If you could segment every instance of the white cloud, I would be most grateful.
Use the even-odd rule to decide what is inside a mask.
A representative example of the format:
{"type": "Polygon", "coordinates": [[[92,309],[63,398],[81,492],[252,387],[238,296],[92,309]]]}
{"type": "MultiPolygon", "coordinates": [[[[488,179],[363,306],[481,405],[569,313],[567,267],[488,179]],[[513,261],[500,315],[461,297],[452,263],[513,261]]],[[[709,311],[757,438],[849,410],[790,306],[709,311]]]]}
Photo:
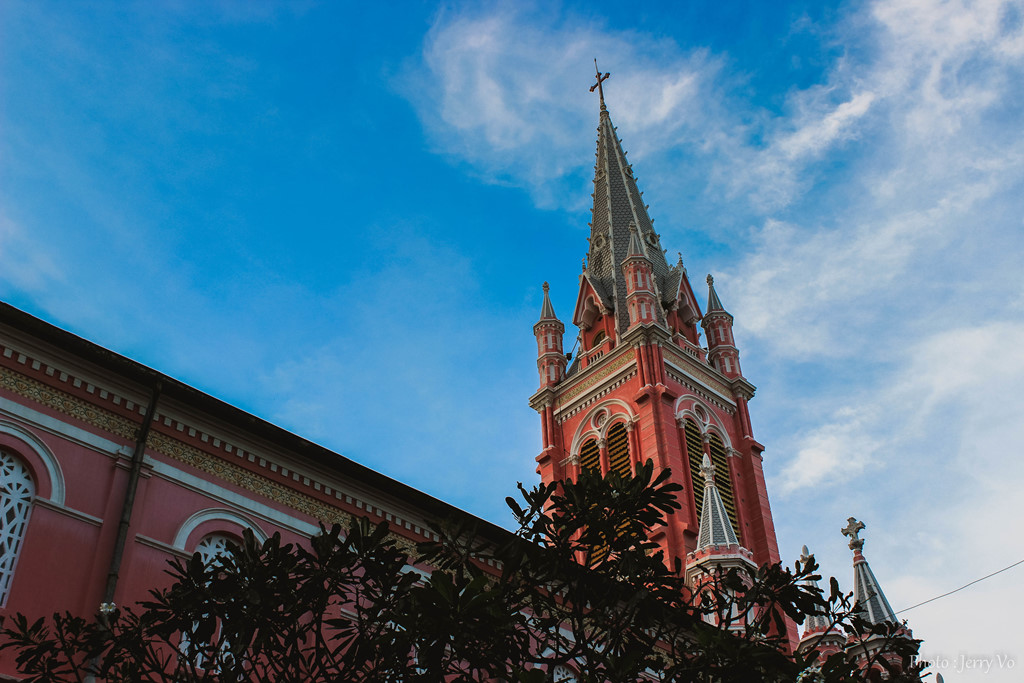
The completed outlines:
{"type": "Polygon", "coordinates": [[[849,101],[843,102],[818,119],[806,122],[794,132],[782,137],[774,144],[779,153],[787,159],[797,159],[809,156],[817,156],[827,150],[829,146],[842,136],[855,122],[867,112],[874,98],[873,93],[863,92],[855,95],[849,101]]]}
{"type": "Polygon", "coordinates": [[[616,122],[630,128],[632,150],[638,158],[666,143],[677,144],[680,130],[688,125],[706,132],[715,119],[716,105],[707,86],[720,67],[702,51],[687,53],[672,42],[608,30],[591,20],[542,14],[506,6],[489,13],[460,14],[442,11],[424,46],[424,72],[406,74],[402,88],[417,106],[437,149],[467,163],[489,180],[528,188],[537,203],[545,207],[570,205],[579,208],[580,191],[560,192],[550,184],[572,177],[583,181],[593,146],[592,130],[596,127],[597,95],[586,92],[593,79],[593,55],[601,55],[604,69],[613,64],[613,77],[606,85],[616,122]]]}

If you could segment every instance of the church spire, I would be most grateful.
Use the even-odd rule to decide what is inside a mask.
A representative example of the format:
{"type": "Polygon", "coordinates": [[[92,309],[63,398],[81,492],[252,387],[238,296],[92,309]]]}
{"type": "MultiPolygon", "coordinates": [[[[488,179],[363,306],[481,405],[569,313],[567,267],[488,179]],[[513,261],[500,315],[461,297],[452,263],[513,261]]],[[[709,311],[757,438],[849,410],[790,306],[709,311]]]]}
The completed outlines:
{"type": "Polygon", "coordinates": [[[601,307],[614,313],[615,319],[614,332],[622,336],[631,325],[627,301],[627,281],[621,265],[631,254],[631,225],[635,226],[637,244],[649,260],[652,275],[651,292],[656,305],[652,313],[653,322],[667,329],[665,302],[675,298],[679,274],[668,265],[661,247],[660,238],[654,230],[631,166],[627,160],[604,102],[603,83],[611,74],[597,72],[597,81],[590,90],[598,90],[601,100],[601,111],[598,132],[590,242],[587,263],[587,279],[597,295],[601,307]]]}
{"type": "Polygon", "coordinates": [[[864,540],[859,537],[859,532],[865,528],[864,523],[850,516],[847,526],[841,530],[844,535],[850,537],[849,547],[854,553],[853,565],[854,571],[854,600],[864,618],[871,624],[877,624],[885,622],[895,624],[899,623],[894,611],[887,600],[879,584],[862,552],[864,540]]]}

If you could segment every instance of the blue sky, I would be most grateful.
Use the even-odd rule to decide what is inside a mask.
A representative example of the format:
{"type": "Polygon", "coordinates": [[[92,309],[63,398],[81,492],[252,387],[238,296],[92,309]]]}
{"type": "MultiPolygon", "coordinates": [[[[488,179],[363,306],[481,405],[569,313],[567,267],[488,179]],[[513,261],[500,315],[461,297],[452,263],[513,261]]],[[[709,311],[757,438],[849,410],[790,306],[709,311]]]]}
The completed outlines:
{"type": "MultiPolygon", "coordinates": [[[[343,3],[177,2],[55,4],[9,0],[0,5],[0,298],[490,520],[509,523],[502,501],[518,481],[533,482],[540,423],[525,402],[537,384],[531,327],[539,312],[542,281],[549,280],[557,313],[570,317],[586,243],[597,106],[589,91],[595,55],[612,77],[605,86],[608,104],[670,255],[680,250],[695,285],[709,272],[735,321],[745,374],[759,389],[751,408],[756,435],[767,447],[765,464],[782,554],[792,561],[806,542],[830,572],[848,584],[850,555],[838,530],[852,514],[868,523],[866,553],[897,610],[1023,559],[1024,411],[1024,223],[1024,2],[910,0],[843,3],[343,3]]],[[[1024,602],[1020,568],[905,615],[950,680],[1010,680],[1011,670],[957,674],[955,657],[1008,654],[1024,667],[1017,614],[997,606],[1024,602]]]]}

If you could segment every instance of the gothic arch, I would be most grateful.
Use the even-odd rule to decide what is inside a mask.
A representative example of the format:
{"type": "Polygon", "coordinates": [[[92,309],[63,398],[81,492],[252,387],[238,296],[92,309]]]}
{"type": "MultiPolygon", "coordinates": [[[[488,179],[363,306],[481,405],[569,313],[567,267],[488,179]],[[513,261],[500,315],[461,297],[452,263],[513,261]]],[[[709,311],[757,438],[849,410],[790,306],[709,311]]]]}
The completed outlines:
{"type": "Polygon", "coordinates": [[[710,451],[710,459],[716,466],[716,483],[734,530],[742,541],[740,514],[737,503],[738,495],[733,482],[733,464],[729,456],[734,452],[728,432],[716,413],[705,403],[696,396],[686,395],[676,401],[676,422],[684,432],[683,437],[687,444],[688,460],[696,514],[701,516],[703,499],[703,488],[700,473],[700,463],[706,443],[710,451]],[[690,430],[696,427],[701,441],[699,454],[695,454],[691,451],[698,445],[694,442],[699,436],[690,430]]]}
{"type": "Polygon", "coordinates": [[[65,481],[59,462],[51,450],[39,437],[15,423],[5,420],[0,420],[0,447],[5,446],[23,461],[29,469],[34,478],[36,496],[46,498],[55,504],[63,506],[65,499],[65,481]],[[17,441],[12,444],[10,438],[4,439],[4,435],[17,441]]]}
{"type": "Polygon", "coordinates": [[[707,436],[714,433],[722,440],[727,450],[732,448],[731,440],[725,426],[715,411],[705,402],[692,394],[688,394],[677,399],[675,407],[675,415],[677,422],[687,418],[692,418],[700,428],[702,435],[707,436]]]}
{"type": "Polygon", "coordinates": [[[267,534],[252,520],[234,511],[221,508],[210,508],[195,513],[188,518],[179,529],[172,544],[177,549],[187,552],[187,546],[189,539],[198,528],[208,522],[220,522],[216,529],[211,528],[204,533],[203,538],[217,533],[241,537],[241,534],[234,529],[251,529],[257,540],[262,543],[268,538],[267,534]]]}
{"type": "Polygon", "coordinates": [[[36,489],[32,473],[22,459],[5,449],[0,451],[0,607],[6,602],[27,530],[36,489]]]}
{"type": "Polygon", "coordinates": [[[572,439],[569,451],[572,455],[578,455],[582,444],[590,438],[605,439],[609,428],[619,419],[631,424],[636,418],[636,414],[627,402],[620,399],[608,399],[589,409],[572,439]]]}

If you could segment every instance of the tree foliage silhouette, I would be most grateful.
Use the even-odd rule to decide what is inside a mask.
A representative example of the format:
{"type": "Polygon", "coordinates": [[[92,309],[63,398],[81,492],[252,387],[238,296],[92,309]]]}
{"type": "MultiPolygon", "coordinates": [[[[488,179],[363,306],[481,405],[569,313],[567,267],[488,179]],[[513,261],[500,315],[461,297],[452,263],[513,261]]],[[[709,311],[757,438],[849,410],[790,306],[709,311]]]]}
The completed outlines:
{"type": "Polygon", "coordinates": [[[65,613],[34,621],[17,614],[0,632],[0,647],[14,651],[19,668],[29,682],[134,681],[424,682],[455,681],[550,682],[556,670],[581,682],[692,681],[821,681],[831,683],[874,679],[886,672],[890,680],[920,680],[921,665],[912,663],[918,646],[895,625],[872,626],[864,622],[833,579],[828,595],[806,581],[818,578],[813,560],[792,569],[770,564],[748,574],[734,570],[706,576],[697,592],[686,588],[681,558],[666,558],[651,538],[680,506],[668,470],[655,474],[650,460],[631,477],[583,472],[577,480],[520,489],[520,499],[507,498],[518,528],[502,538],[486,537],[467,520],[437,525],[437,542],[420,544],[413,554],[402,549],[387,527],[360,518],[347,528],[325,528],[305,546],[282,543],[278,534],[260,545],[251,533],[227,553],[205,562],[200,556],[170,562],[171,586],[136,606],[90,620],[65,613]],[[787,618],[800,623],[809,614],[825,615],[842,637],[871,644],[871,661],[852,662],[840,652],[824,660],[814,651],[793,657],[785,639],[787,618]]]}

